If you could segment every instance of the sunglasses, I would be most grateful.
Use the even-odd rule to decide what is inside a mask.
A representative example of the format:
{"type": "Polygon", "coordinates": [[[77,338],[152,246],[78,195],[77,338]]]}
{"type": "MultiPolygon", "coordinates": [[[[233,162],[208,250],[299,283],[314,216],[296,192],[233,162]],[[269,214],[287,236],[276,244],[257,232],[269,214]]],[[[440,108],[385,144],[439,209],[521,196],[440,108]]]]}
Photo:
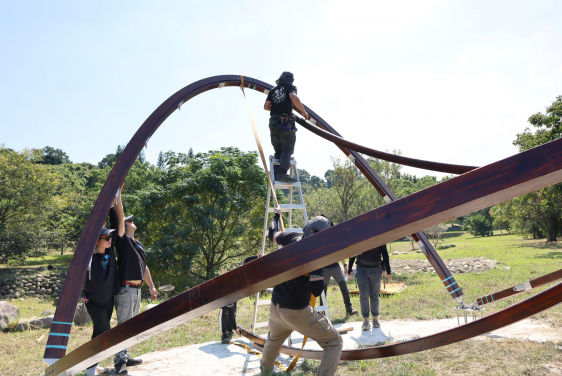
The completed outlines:
{"type": "Polygon", "coordinates": [[[109,235],[105,237],[100,237],[100,240],[104,240],[111,241],[112,238],[111,235],[109,235]]]}

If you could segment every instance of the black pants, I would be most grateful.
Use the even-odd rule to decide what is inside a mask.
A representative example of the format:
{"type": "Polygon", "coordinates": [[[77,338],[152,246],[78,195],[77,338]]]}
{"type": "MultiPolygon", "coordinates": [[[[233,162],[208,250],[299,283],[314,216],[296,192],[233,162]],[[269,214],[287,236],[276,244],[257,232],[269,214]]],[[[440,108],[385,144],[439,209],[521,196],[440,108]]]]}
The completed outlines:
{"type": "MultiPolygon", "coordinates": [[[[109,301],[102,304],[96,302],[88,301],[85,305],[87,310],[89,314],[92,319],[93,325],[93,330],[92,339],[107,331],[111,330],[110,322],[114,306],[114,298],[112,297],[109,301]]],[[[89,367],[90,368],[97,365],[97,363],[89,367]]]]}
{"type": "Polygon", "coordinates": [[[288,121],[278,117],[270,117],[269,126],[272,145],[275,151],[274,158],[280,160],[280,166],[274,165],[274,172],[287,173],[290,167],[290,163],[291,157],[294,152],[294,148],[296,140],[296,133],[286,130],[292,127],[288,125],[288,121]]]}
{"type": "Polygon", "coordinates": [[[225,306],[220,309],[219,324],[221,332],[225,334],[232,331],[237,328],[236,317],[237,304],[236,302],[228,306],[225,306]]]}

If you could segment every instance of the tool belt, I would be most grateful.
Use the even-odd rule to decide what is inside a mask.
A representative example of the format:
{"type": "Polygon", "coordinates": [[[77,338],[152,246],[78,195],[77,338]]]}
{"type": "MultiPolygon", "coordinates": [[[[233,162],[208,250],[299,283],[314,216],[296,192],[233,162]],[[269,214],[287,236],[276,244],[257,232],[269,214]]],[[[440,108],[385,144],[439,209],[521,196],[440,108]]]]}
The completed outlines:
{"type": "Polygon", "coordinates": [[[283,113],[284,114],[276,115],[272,115],[271,117],[277,120],[277,121],[281,126],[283,132],[286,133],[295,133],[297,130],[295,125],[295,121],[296,117],[294,115],[290,115],[283,113]]]}

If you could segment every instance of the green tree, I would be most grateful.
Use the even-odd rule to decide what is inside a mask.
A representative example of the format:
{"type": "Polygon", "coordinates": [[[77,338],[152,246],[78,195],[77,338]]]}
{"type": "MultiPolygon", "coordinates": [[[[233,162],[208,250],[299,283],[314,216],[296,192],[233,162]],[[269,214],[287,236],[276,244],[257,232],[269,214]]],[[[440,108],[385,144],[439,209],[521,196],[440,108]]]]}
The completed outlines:
{"type": "MultiPolygon", "coordinates": [[[[556,241],[558,233],[562,230],[562,185],[561,183],[533,192],[518,198],[513,201],[516,208],[512,210],[520,215],[519,222],[520,226],[518,230],[524,232],[528,230],[536,236],[536,227],[541,227],[541,232],[545,234],[547,242],[556,241]]],[[[523,133],[517,134],[516,140],[513,143],[521,152],[551,141],[558,139],[562,136],[562,96],[558,96],[554,102],[546,108],[545,113],[537,113],[529,117],[528,122],[536,129],[534,133],[527,127],[523,133]]]]}
{"type": "Polygon", "coordinates": [[[37,163],[53,165],[65,164],[66,163],[71,163],[68,156],[65,152],[60,149],[56,149],[47,145],[46,147],[42,149],[43,153],[44,153],[43,158],[39,161],[37,163]]]}
{"type": "Polygon", "coordinates": [[[164,155],[161,150],[159,153],[159,155],[157,161],[157,167],[160,169],[165,169],[166,167],[166,162],[164,156],[164,155]]]}
{"type": "Polygon", "coordinates": [[[198,154],[192,158],[184,154],[167,153],[168,168],[155,182],[132,197],[126,195],[125,200],[134,200],[137,208],[142,209],[137,222],[141,234],[149,247],[150,267],[179,279],[187,275],[194,284],[212,278],[221,271],[239,263],[241,257],[258,253],[261,242],[261,237],[265,191],[267,187],[264,174],[257,164],[256,152],[245,153],[236,148],[221,148],[221,150],[198,154]]]}
{"type": "Polygon", "coordinates": [[[41,150],[25,150],[17,152],[0,145],[0,262],[15,260],[23,261],[27,256],[40,254],[42,246],[46,239],[46,235],[44,229],[47,213],[52,212],[54,204],[53,196],[58,183],[58,179],[48,166],[37,163],[44,157],[41,150]]]}

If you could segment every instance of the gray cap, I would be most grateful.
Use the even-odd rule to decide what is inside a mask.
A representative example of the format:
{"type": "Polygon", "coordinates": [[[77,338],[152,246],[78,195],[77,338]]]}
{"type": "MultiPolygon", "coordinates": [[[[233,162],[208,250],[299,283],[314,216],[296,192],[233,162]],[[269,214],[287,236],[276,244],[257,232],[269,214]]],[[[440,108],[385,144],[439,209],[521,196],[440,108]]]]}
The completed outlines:
{"type": "Polygon", "coordinates": [[[124,218],[124,220],[125,222],[130,221],[132,221],[132,219],[134,216],[135,215],[131,215],[124,218]]]}
{"type": "Polygon", "coordinates": [[[103,227],[101,231],[100,236],[101,236],[113,233],[116,230],[114,229],[108,229],[104,227],[103,227]]]}
{"type": "Polygon", "coordinates": [[[307,223],[303,229],[303,234],[302,238],[310,236],[316,233],[324,230],[334,225],[333,223],[324,216],[320,215],[313,218],[307,223]]]}

